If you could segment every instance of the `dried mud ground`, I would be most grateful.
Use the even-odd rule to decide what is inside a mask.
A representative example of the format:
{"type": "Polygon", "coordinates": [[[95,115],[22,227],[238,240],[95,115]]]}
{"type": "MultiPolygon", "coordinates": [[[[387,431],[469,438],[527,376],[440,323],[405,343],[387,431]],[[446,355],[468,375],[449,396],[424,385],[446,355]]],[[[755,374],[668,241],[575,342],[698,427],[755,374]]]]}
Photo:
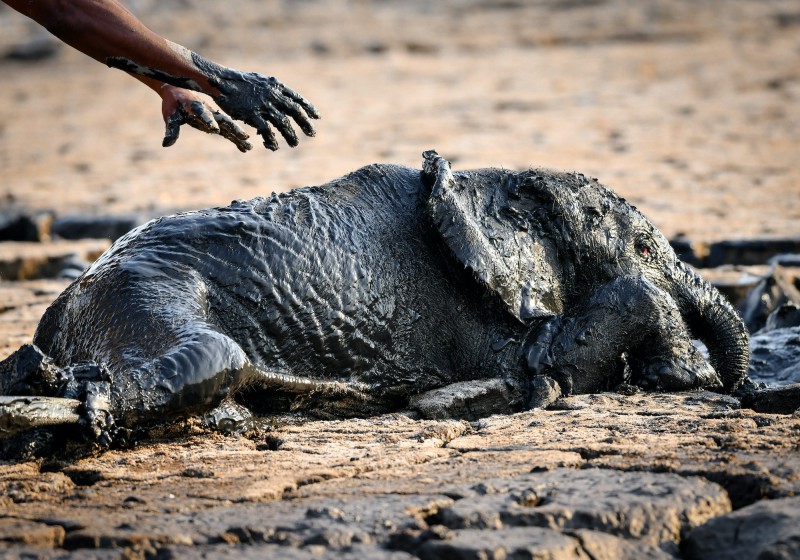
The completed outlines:
{"type": "MultiPolygon", "coordinates": [[[[489,1],[295,1],[161,2],[142,0],[129,5],[153,29],[224,64],[277,76],[312,100],[323,115],[316,138],[302,140],[299,148],[241,154],[224,141],[186,129],[175,147],[161,149],[162,126],[157,98],[129,78],[66,48],[36,63],[0,60],[0,203],[4,211],[66,215],[159,214],[214,205],[329,180],[371,162],[390,162],[419,166],[421,151],[434,147],[458,168],[544,166],[581,171],[598,178],[640,207],[669,238],[682,234],[695,241],[799,235],[800,202],[800,8],[795,1],[489,1]]],[[[672,395],[612,394],[566,398],[555,410],[537,410],[473,422],[416,420],[403,414],[360,420],[266,423],[244,435],[221,435],[190,420],[129,448],[79,459],[0,463],[0,557],[257,557],[590,558],[790,558],[800,553],[800,418],[741,410],[731,398],[702,392],[672,395]]],[[[107,240],[0,243],[0,264],[25,271],[25,281],[0,281],[0,359],[30,340],[41,313],[69,282],[41,272],[71,254],[89,261],[107,246],[107,240]]],[[[18,15],[0,7],[0,55],[38,39],[37,31],[18,15]]]]}

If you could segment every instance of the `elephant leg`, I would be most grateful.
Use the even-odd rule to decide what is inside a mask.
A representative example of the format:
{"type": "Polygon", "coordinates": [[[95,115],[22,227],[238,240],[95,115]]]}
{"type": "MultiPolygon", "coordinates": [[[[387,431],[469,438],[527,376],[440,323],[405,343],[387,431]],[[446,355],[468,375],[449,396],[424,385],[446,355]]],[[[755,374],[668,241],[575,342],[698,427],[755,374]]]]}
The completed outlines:
{"type": "Polygon", "coordinates": [[[121,424],[130,427],[138,423],[159,420],[167,417],[180,416],[207,411],[214,407],[233,389],[241,385],[253,376],[254,368],[239,345],[204,321],[196,320],[182,325],[175,344],[152,360],[134,360],[132,368],[125,374],[116,376],[113,384],[114,390],[113,399],[115,412],[121,424]]]}
{"type": "MultiPolygon", "coordinates": [[[[235,342],[203,322],[196,320],[183,325],[173,346],[153,359],[130,358],[131,368],[123,372],[112,372],[103,365],[88,361],[78,362],[63,368],[58,366],[35,346],[26,345],[0,364],[0,373],[4,383],[0,385],[1,393],[23,399],[27,394],[35,398],[23,412],[12,410],[6,402],[4,411],[10,416],[4,423],[15,422],[21,429],[0,430],[0,436],[6,436],[29,429],[60,423],[80,424],[93,440],[103,445],[110,444],[116,426],[132,427],[141,422],[159,421],[171,416],[184,415],[207,410],[219,403],[229,390],[256,376],[255,369],[235,342]],[[64,415],[65,407],[72,407],[74,414],[64,415]]],[[[135,355],[138,350],[130,348],[130,353],[135,355]]]]}
{"type": "Polygon", "coordinates": [[[702,386],[721,386],[718,376],[694,346],[687,328],[674,301],[667,293],[642,277],[620,277],[601,287],[570,316],[562,318],[562,323],[553,337],[550,349],[553,375],[565,393],[584,393],[613,388],[624,380],[624,360],[627,359],[632,370],[630,382],[651,389],[665,389],[676,390],[702,386]]]}

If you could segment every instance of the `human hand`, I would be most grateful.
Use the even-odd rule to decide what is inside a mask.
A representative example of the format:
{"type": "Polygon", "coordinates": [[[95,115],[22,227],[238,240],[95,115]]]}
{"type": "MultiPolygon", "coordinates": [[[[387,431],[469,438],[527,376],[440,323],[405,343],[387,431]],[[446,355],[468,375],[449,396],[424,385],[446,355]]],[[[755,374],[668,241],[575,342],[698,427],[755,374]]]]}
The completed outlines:
{"type": "Polygon", "coordinates": [[[286,86],[275,77],[268,77],[254,72],[244,72],[222,67],[195,55],[194,62],[208,77],[209,82],[221,92],[215,99],[216,103],[233,118],[242,121],[255,128],[263,140],[264,146],[273,151],[278,149],[278,144],[270,125],[277,129],[291,147],[298,146],[298,137],[293,129],[289,116],[293,119],[307,136],[315,136],[315,130],[309,119],[318,119],[319,115],[314,106],[299,94],[286,86]]]}
{"type": "Polygon", "coordinates": [[[245,152],[251,149],[252,145],[248,141],[249,135],[226,114],[215,109],[204,100],[201,95],[188,90],[164,84],[159,92],[162,98],[162,112],[166,126],[165,134],[162,144],[165,148],[171,146],[178,140],[181,125],[187,124],[197,129],[210,134],[218,134],[234,143],[241,152],[245,152]]]}
{"type": "MultiPolygon", "coordinates": [[[[212,96],[217,104],[230,118],[242,121],[256,129],[263,139],[264,146],[273,151],[278,149],[278,144],[270,126],[274,126],[292,148],[298,144],[298,138],[292,127],[290,116],[307,136],[315,136],[315,130],[309,119],[318,119],[319,115],[314,106],[299,94],[286,86],[275,77],[269,77],[253,72],[243,72],[221,66],[177,44],[169,43],[171,53],[180,55],[180,62],[189,64],[189,72],[176,74],[154,67],[139,64],[127,58],[118,56],[107,57],[105,61],[109,67],[120,69],[147,80],[154,80],[182,90],[202,92],[212,96]]],[[[202,130],[213,131],[214,126],[208,119],[186,111],[190,115],[196,115],[196,120],[186,116],[173,126],[178,127],[185,122],[202,130]]],[[[224,126],[213,113],[221,133],[239,145],[233,138],[242,139],[237,126],[237,134],[233,134],[229,121],[224,126]]],[[[178,136],[167,134],[167,140],[178,136]]]]}

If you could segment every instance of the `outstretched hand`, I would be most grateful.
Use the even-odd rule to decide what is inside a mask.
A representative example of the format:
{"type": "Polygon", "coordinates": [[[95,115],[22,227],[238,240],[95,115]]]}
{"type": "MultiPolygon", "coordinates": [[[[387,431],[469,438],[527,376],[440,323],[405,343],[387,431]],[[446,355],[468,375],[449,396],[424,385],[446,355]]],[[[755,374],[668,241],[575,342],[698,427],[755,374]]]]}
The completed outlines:
{"type": "MultiPolygon", "coordinates": [[[[291,147],[297,146],[299,141],[291,123],[290,116],[307,136],[315,136],[315,130],[310,119],[319,119],[319,114],[314,106],[302,96],[275,78],[252,72],[244,72],[221,66],[173,43],[173,48],[184,54],[185,59],[191,61],[194,71],[204,77],[211,89],[205,88],[195,79],[176,76],[159,69],[140,65],[124,57],[108,57],[105,64],[144,78],[161,82],[188,95],[189,90],[207,93],[229,117],[254,127],[262,138],[265,147],[274,151],[279,147],[271,126],[276,128],[291,147]]],[[[209,120],[203,109],[189,110],[194,100],[203,101],[197,96],[188,103],[180,102],[186,115],[174,117],[175,123],[172,129],[168,128],[167,140],[178,136],[168,132],[185,123],[208,132],[216,133],[214,121],[222,134],[239,146],[241,129],[234,129],[225,115],[211,113],[213,120],[209,120]]]]}
{"type": "Polygon", "coordinates": [[[181,125],[187,124],[197,129],[210,134],[218,134],[234,143],[241,152],[245,152],[251,149],[253,145],[248,141],[249,135],[226,114],[212,107],[198,93],[164,84],[160,91],[162,98],[162,112],[166,126],[165,135],[162,143],[164,147],[172,146],[178,139],[181,125]]]}
{"type": "Polygon", "coordinates": [[[276,127],[291,148],[298,145],[298,138],[289,119],[290,116],[307,136],[315,136],[315,129],[309,119],[318,119],[319,115],[314,106],[299,94],[286,86],[275,77],[267,77],[257,73],[239,71],[222,67],[204,60],[197,56],[194,62],[209,74],[209,82],[221,92],[215,99],[216,103],[233,118],[242,121],[255,128],[263,140],[264,147],[274,151],[278,149],[278,144],[270,125],[276,127]]]}

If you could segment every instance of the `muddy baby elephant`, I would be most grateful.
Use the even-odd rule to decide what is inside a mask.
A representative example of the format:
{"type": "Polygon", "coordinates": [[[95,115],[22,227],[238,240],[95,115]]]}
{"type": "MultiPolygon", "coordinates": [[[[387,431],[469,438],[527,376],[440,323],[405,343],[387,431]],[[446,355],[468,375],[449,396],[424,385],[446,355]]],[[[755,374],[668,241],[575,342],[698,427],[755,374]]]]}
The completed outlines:
{"type": "Polygon", "coordinates": [[[0,392],[9,395],[28,393],[76,399],[82,403],[76,413],[98,438],[108,440],[113,425],[131,427],[207,410],[237,391],[262,411],[304,410],[329,417],[373,414],[413,406],[430,411],[425,395],[441,395],[444,387],[474,395],[503,394],[493,407],[439,408],[437,415],[467,411],[506,412],[539,404],[536,387],[550,387],[562,394],[603,391],[626,381],[655,391],[705,387],[731,392],[743,381],[749,358],[747,333],[738,315],[719,293],[678,260],[665,238],[634,207],[585,175],[534,169],[522,172],[488,169],[453,173],[448,163],[433,151],[425,153],[423,171],[392,165],[370,165],[328,184],[150,221],[119,240],[53,303],[41,320],[33,341],[44,356],[30,357],[35,347],[24,348],[1,365],[0,392]],[[703,340],[709,350],[710,364],[694,347],[692,338],[703,340]],[[470,383],[496,390],[469,392],[470,383]]]}

